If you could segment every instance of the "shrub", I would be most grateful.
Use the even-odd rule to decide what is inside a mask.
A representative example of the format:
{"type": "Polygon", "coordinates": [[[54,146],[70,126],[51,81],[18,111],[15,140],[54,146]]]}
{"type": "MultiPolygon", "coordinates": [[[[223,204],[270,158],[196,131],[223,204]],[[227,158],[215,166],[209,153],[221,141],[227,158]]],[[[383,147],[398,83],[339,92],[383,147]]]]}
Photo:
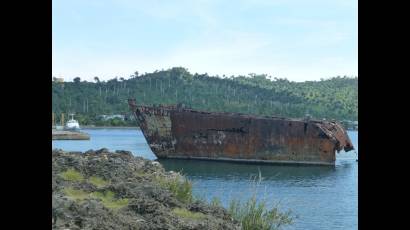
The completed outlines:
{"type": "Polygon", "coordinates": [[[74,182],[77,181],[82,181],[83,179],[83,177],[80,172],[77,171],[73,169],[68,169],[68,170],[60,174],[63,179],[66,180],[74,182]]]}

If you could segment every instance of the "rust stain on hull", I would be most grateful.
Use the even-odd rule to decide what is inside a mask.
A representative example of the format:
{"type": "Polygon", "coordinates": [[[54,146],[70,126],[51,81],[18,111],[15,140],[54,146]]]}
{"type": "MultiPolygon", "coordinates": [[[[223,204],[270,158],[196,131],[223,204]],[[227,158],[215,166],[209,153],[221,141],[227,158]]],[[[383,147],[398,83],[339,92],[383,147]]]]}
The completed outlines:
{"type": "Polygon", "coordinates": [[[230,113],[213,113],[180,108],[173,106],[150,107],[146,106],[137,106],[134,99],[129,99],[129,105],[134,115],[139,122],[142,131],[151,149],[158,158],[184,158],[218,160],[246,161],[253,162],[317,164],[332,165],[335,161],[335,153],[343,149],[347,151],[353,150],[353,146],[346,132],[340,124],[336,122],[311,120],[302,120],[274,117],[264,117],[230,113]]]}

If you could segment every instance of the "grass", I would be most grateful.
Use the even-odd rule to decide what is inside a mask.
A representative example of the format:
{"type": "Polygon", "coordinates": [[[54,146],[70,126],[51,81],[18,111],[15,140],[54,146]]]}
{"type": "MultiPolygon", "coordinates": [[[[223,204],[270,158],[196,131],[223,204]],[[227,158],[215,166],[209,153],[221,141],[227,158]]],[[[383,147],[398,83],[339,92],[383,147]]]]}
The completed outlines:
{"type": "MultiPolygon", "coordinates": [[[[258,175],[251,179],[254,187],[253,190],[253,196],[245,202],[238,199],[233,199],[229,204],[228,208],[228,212],[236,221],[240,222],[243,230],[277,230],[282,228],[283,226],[292,224],[294,217],[290,211],[284,212],[280,211],[277,206],[268,207],[267,201],[264,199],[257,202],[256,196],[257,192],[256,192],[258,185],[262,182],[262,177],[260,169],[258,175]]],[[[210,205],[215,206],[221,206],[221,201],[215,197],[211,200],[210,205]]]]}
{"type": "Polygon", "coordinates": [[[81,181],[84,179],[80,172],[77,171],[73,169],[69,169],[59,175],[65,180],[74,182],[81,181]]]}
{"type": "Polygon", "coordinates": [[[77,201],[81,201],[87,198],[88,198],[89,195],[90,194],[84,191],[79,189],[75,189],[71,187],[67,187],[69,188],[64,188],[64,190],[63,191],[66,196],[73,200],[77,201]]]}
{"type": "Polygon", "coordinates": [[[111,209],[116,210],[128,205],[129,204],[129,200],[125,198],[123,199],[115,199],[115,193],[111,191],[98,192],[88,193],[82,190],[73,188],[72,187],[68,187],[63,190],[64,194],[69,198],[76,201],[82,201],[88,198],[95,198],[100,199],[102,204],[107,208],[111,209]]]}
{"type": "Polygon", "coordinates": [[[210,203],[212,207],[213,206],[218,206],[216,207],[221,206],[222,206],[220,199],[216,197],[213,197],[213,198],[210,203]]]}
{"type": "Polygon", "coordinates": [[[267,208],[267,204],[265,200],[257,202],[255,196],[254,196],[246,202],[242,203],[238,200],[232,200],[229,205],[228,212],[237,221],[241,222],[243,230],[251,230],[255,229],[262,230],[276,230],[281,228],[282,226],[291,224],[293,223],[293,219],[290,212],[283,213],[279,211],[278,207],[267,208]]]}
{"type": "Polygon", "coordinates": [[[95,192],[91,193],[91,197],[99,198],[104,206],[107,208],[116,210],[128,205],[129,204],[129,200],[125,198],[123,199],[115,199],[115,193],[111,191],[107,191],[103,192],[95,192]]]}
{"type": "Polygon", "coordinates": [[[189,180],[184,177],[180,176],[176,176],[178,177],[170,179],[165,179],[161,177],[156,177],[156,181],[160,184],[159,185],[171,191],[175,196],[178,200],[184,203],[188,203],[192,202],[193,199],[192,194],[192,184],[189,180]]]}
{"type": "Polygon", "coordinates": [[[203,219],[207,216],[205,214],[198,212],[192,212],[184,208],[176,208],[172,210],[172,214],[173,213],[178,216],[184,218],[193,219],[198,220],[203,219]]]}
{"type": "Polygon", "coordinates": [[[108,183],[109,185],[109,182],[99,177],[93,176],[89,178],[89,182],[99,188],[106,186],[108,183]]]}

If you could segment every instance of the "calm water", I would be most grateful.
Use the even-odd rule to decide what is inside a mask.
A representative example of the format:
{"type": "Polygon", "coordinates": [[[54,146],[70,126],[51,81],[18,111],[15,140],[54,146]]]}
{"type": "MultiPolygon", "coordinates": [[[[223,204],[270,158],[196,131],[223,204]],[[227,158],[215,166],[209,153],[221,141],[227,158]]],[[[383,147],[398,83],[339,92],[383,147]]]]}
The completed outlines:
{"type": "MultiPolygon", "coordinates": [[[[160,160],[167,170],[181,171],[189,177],[194,183],[194,195],[210,200],[214,197],[219,197],[225,207],[232,198],[247,199],[257,192],[257,197],[266,199],[273,204],[278,204],[282,210],[291,209],[294,214],[298,216],[294,224],[286,229],[357,229],[358,221],[358,165],[354,151],[347,153],[342,152],[337,155],[336,167],[319,166],[285,166],[263,165],[251,165],[231,163],[202,161],[170,160],[160,160]],[[260,171],[263,180],[257,185],[253,182],[253,178],[258,176],[260,171]]],[[[90,134],[92,140],[86,141],[52,141],[52,148],[60,148],[67,151],[85,151],[91,149],[107,148],[111,150],[126,150],[131,151],[136,155],[151,159],[156,159],[155,155],[150,150],[141,132],[136,129],[88,129],[84,131],[90,134]]],[[[356,131],[350,131],[349,135],[358,153],[358,135],[356,131]]]]}

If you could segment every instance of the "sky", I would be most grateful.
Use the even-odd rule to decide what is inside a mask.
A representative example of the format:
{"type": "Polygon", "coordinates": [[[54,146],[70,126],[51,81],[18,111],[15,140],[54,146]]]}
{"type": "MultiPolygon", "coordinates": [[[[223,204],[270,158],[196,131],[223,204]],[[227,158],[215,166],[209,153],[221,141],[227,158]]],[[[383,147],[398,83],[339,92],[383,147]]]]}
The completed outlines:
{"type": "Polygon", "coordinates": [[[76,77],[86,80],[93,80],[95,76],[105,80],[117,77],[129,78],[135,71],[142,73],[175,67],[185,67],[192,73],[225,76],[249,75],[249,73],[264,74],[293,81],[319,80],[337,76],[358,76],[358,4],[356,0],[177,0],[52,0],[52,77],[62,77],[66,80],[71,80],[76,77]]]}

